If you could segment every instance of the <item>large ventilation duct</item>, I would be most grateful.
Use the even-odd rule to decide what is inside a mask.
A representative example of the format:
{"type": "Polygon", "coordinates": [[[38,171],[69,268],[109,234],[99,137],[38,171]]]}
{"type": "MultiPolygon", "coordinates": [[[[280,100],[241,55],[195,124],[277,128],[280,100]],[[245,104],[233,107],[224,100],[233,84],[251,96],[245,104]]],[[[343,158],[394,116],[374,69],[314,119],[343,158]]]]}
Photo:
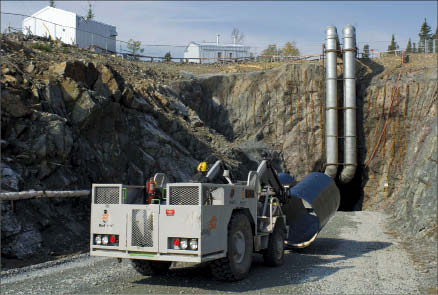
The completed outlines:
{"type": "Polygon", "coordinates": [[[356,109],[355,66],[356,44],[356,39],[355,28],[351,25],[346,25],[343,30],[343,48],[344,56],[343,54],[344,70],[344,120],[344,166],[339,179],[344,183],[347,183],[352,180],[355,174],[357,163],[356,129],[356,109]]]}
{"type": "Polygon", "coordinates": [[[334,179],[337,173],[338,155],[338,139],[337,96],[337,46],[339,42],[338,39],[337,30],[335,26],[328,26],[326,29],[326,121],[326,127],[325,131],[326,143],[326,167],[325,174],[334,179]]]}

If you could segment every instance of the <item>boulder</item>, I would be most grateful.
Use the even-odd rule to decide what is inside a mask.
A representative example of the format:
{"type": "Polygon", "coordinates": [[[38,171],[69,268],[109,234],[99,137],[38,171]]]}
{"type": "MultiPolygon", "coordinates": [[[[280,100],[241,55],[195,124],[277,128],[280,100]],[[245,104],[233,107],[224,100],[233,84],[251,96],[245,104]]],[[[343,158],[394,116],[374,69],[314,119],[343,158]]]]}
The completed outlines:
{"type": "Polygon", "coordinates": [[[17,118],[26,116],[31,114],[33,112],[32,111],[29,107],[24,104],[19,95],[16,95],[11,93],[7,90],[2,88],[1,93],[1,101],[2,111],[6,112],[13,117],[17,118]]]}
{"type": "Polygon", "coordinates": [[[78,99],[82,91],[79,87],[78,83],[74,80],[70,78],[66,78],[66,79],[61,81],[60,84],[61,89],[64,101],[68,107],[69,104],[70,105],[78,99]]]}
{"type": "Polygon", "coordinates": [[[84,91],[76,102],[73,108],[71,116],[72,122],[77,124],[81,124],[88,118],[91,113],[97,106],[92,99],[88,91],[84,91]]]}
{"type": "Polygon", "coordinates": [[[32,73],[35,69],[35,63],[32,61],[26,66],[25,71],[28,73],[32,73]]]}
{"type": "Polygon", "coordinates": [[[66,115],[66,108],[64,103],[63,96],[61,89],[59,86],[56,82],[48,81],[48,85],[47,85],[45,90],[44,95],[46,99],[50,104],[54,113],[59,115],[60,116],[65,117],[66,115]]]}
{"type": "Polygon", "coordinates": [[[122,95],[121,104],[128,108],[134,109],[139,111],[142,112],[148,112],[152,111],[152,107],[145,99],[145,98],[137,96],[132,89],[132,88],[128,87],[126,88],[125,88],[122,95]]]}
{"type": "Polygon", "coordinates": [[[19,83],[18,79],[15,76],[6,74],[2,76],[2,83],[16,87],[19,83]]]}
{"type": "Polygon", "coordinates": [[[6,247],[2,247],[2,255],[13,258],[23,259],[31,255],[36,253],[37,251],[41,249],[42,243],[42,237],[40,233],[36,230],[30,230],[32,231],[27,231],[13,237],[10,242],[8,242],[6,247]]]}
{"type": "Polygon", "coordinates": [[[94,85],[93,90],[99,95],[106,97],[112,97],[115,102],[119,102],[121,97],[121,91],[117,82],[111,70],[104,65],[100,64],[97,67],[97,71],[99,72],[98,79],[94,85]]]}
{"type": "Polygon", "coordinates": [[[66,78],[70,77],[70,78],[79,83],[85,83],[86,87],[91,89],[96,81],[98,77],[98,72],[95,67],[93,63],[84,64],[82,61],[76,61],[72,62],[68,61],[53,65],[49,67],[49,72],[54,75],[59,76],[63,76],[66,78]]]}
{"type": "Polygon", "coordinates": [[[1,177],[1,188],[7,190],[18,191],[19,189],[19,184],[22,179],[20,175],[12,169],[5,163],[1,163],[0,173],[1,177]]]}

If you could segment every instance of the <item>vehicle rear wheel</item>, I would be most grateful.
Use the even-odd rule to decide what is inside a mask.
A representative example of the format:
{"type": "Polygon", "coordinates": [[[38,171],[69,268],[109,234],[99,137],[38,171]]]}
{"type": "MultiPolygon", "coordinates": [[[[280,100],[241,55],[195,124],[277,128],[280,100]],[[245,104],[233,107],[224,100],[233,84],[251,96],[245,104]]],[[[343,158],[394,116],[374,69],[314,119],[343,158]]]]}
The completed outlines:
{"type": "Polygon", "coordinates": [[[283,225],[278,223],[275,226],[274,231],[270,234],[268,244],[268,248],[264,251],[263,255],[265,264],[269,266],[279,266],[283,264],[284,260],[284,256],[285,234],[283,225]]]}
{"type": "Polygon", "coordinates": [[[250,223],[245,214],[239,213],[233,215],[228,226],[228,252],[226,257],[211,262],[210,264],[213,276],[220,280],[233,281],[241,280],[247,276],[251,267],[253,252],[253,236],[250,223]]]}
{"type": "Polygon", "coordinates": [[[146,276],[157,275],[163,275],[167,273],[171,265],[171,261],[154,261],[144,260],[134,259],[131,261],[135,270],[141,274],[146,276]]]}

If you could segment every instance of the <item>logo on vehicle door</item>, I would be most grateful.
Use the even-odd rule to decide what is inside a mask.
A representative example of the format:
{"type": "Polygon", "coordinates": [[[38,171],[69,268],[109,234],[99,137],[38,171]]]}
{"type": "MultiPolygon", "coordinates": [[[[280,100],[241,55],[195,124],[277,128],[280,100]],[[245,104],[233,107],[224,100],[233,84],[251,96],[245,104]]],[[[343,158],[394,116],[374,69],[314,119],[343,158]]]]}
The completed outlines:
{"type": "Polygon", "coordinates": [[[212,216],[212,217],[208,223],[208,230],[216,229],[216,227],[217,223],[216,225],[217,220],[215,216],[212,216]]]}
{"type": "Polygon", "coordinates": [[[108,213],[107,215],[107,210],[104,210],[104,214],[103,212],[101,219],[102,219],[102,222],[106,223],[108,221],[109,215],[108,213]]]}

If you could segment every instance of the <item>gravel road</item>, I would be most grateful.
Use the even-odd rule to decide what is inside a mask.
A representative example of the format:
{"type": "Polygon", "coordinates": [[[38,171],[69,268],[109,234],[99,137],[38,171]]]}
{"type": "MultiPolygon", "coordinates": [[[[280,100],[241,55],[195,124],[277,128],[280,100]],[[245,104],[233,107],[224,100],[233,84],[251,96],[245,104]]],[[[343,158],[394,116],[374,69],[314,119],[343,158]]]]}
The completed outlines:
{"type": "Polygon", "coordinates": [[[392,294],[411,293],[424,293],[422,283],[425,274],[417,271],[398,240],[385,232],[387,217],[383,212],[338,212],[311,246],[299,251],[287,251],[285,258],[285,263],[282,267],[271,268],[264,266],[258,254],[255,258],[249,277],[245,280],[234,283],[227,283],[213,280],[206,265],[186,265],[178,264],[172,267],[170,273],[163,277],[145,277],[138,274],[132,269],[128,260],[118,263],[116,259],[90,257],[85,254],[61,261],[47,263],[1,273],[1,294],[18,294],[113,293],[133,294],[156,293],[253,293],[257,294],[288,293],[322,293],[337,294],[342,293],[355,294],[388,293],[392,294]]]}

